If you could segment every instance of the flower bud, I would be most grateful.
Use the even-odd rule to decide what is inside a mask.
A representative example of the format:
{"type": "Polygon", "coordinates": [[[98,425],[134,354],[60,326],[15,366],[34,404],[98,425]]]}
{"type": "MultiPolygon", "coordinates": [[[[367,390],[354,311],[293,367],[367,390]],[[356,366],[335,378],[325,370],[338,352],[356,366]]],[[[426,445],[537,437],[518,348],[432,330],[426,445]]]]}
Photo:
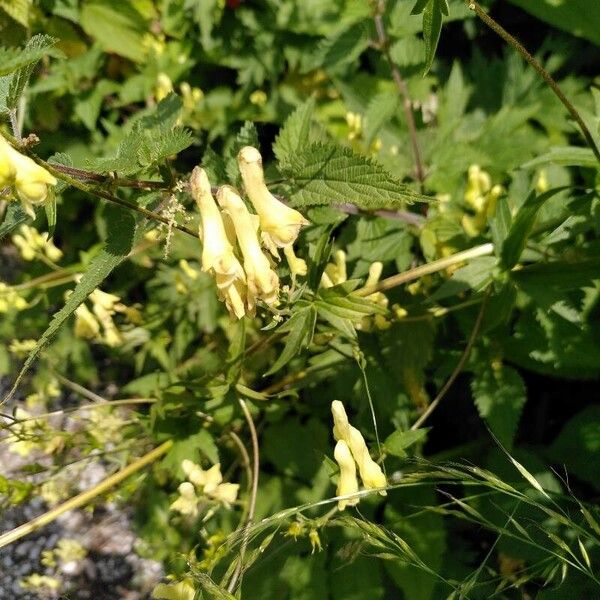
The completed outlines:
{"type": "MultiPolygon", "coordinates": [[[[350,425],[349,430],[349,436],[347,442],[353,457],[357,464],[361,479],[366,489],[374,489],[386,487],[387,483],[386,478],[382,470],[376,462],[371,458],[363,436],[358,429],[350,425]]],[[[381,495],[386,495],[385,490],[381,490],[381,495]]]]}
{"type": "Polygon", "coordinates": [[[190,182],[192,194],[199,208],[201,216],[203,241],[202,264],[202,270],[214,274],[220,298],[224,300],[229,311],[239,319],[246,314],[246,279],[241,265],[233,252],[233,248],[226,234],[224,223],[219,210],[212,196],[210,183],[204,170],[198,167],[193,170],[190,182]]]}
{"type": "Polygon", "coordinates": [[[277,275],[272,269],[269,261],[261,249],[257,235],[256,224],[243,201],[230,186],[222,186],[217,193],[217,200],[222,208],[229,216],[233,223],[236,235],[244,260],[244,269],[247,277],[248,293],[248,308],[254,307],[256,299],[261,298],[268,306],[275,306],[278,302],[279,280],[277,275]]]}
{"type": "Polygon", "coordinates": [[[302,259],[296,256],[294,252],[293,246],[290,245],[284,248],[284,253],[287,260],[291,275],[293,280],[298,276],[305,276],[307,273],[307,266],[306,262],[302,259]]]}
{"type": "Polygon", "coordinates": [[[340,400],[335,400],[330,404],[334,422],[333,432],[334,438],[337,441],[347,438],[349,433],[349,421],[343,404],[340,400]]]}
{"type": "Polygon", "coordinates": [[[16,174],[16,170],[11,159],[12,155],[11,152],[12,148],[8,142],[0,135],[0,189],[12,185],[16,174]]]}
{"type": "MultiPolygon", "coordinates": [[[[347,443],[340,439],[335,446],[334,457],[340,468],[339,480],[336,492],[336,496],[343,496],[358,493],[358,481],[356,475],[356,468],[355,463],[347,443]]],[[[360,497],[338,500],[338,510],[344,510],[346,506],[357,505],[360,497]]]]}
{"type": "Polygon", "coordinates": [[[248,146],[241,149],[238,155],[238,164],[246,192],[260,219],[261,236],[263,244],[272,254],[277,255],[277,249],[292,245],[298,237],[300,229],[303,225],[308,225],[309,221],[300,213],[276,199],[269,191],[265,183],[261,155],[256,148],[248,146]]]}

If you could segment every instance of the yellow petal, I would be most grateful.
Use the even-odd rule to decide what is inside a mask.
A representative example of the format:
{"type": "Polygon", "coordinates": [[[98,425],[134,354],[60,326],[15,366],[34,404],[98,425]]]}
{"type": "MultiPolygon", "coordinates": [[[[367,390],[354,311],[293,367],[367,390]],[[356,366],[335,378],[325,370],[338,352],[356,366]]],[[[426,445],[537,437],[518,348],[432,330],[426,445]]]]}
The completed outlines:
{"type": "MultiPolygon", "coordinates": [[[[335,446],[334,457],[340,468],[340,472],[338,485],[336,491],[336,496],[343,496],[358,493],[358,481],[356,475],[356,468],[355,463],[349,448],[344,440],[339,440],[335,446]]],[[[360,497],[338,500],[338,510],[344,510],[347,505],[357,505],[360,497]]]]}

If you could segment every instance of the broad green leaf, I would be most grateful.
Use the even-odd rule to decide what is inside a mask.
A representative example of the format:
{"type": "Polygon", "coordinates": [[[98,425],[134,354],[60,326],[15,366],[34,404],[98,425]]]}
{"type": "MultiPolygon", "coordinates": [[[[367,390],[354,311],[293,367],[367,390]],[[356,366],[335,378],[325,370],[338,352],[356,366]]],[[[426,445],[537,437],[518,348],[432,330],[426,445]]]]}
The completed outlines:
{"type": "Polygon", "coordinates": [[[600,489],[600,482],[598,478],[598,467],[600,463],[600,407],[596,405],[587,407],[568,421],[550,447],[550,454],[553,460],[557,463],[565,466],[568,472],[600,489]]]}
{"type": "Polygon", "coordinates": [[[279,163],[280,170],[285,171],[290,167],[291,159],[302,147],[308,145],[311,122],[314,110],[315,103],[314,98],[310,99],[298,107],[286,120],[277,137],[273,146],[274,153],[279,163]]]}
{"type": "Polygon", "coordinates": [[[89,0],[82,4],[80,18],[80,25],[90,37],[98,41],[105,51],[115,53],[130,59],[135,62],[142,62],[146,54],[143,41],[147,28],[146,20],[135,8],[134,3],[124,2],[117,0],[89,0]]]}
{"type": "Polygon", "coordinates": [[[405,449],[424,439],[429,431],[428,427],[423,429],[409,430],[402,431],[398,430],[389,435],[383,443],[383,447],[385,452],[394,456],[400,457],[404,457],[407,455],[405,449]]]}
{"type": "Polygon", "coordinates": [[[0,225],[0,240],[13,231],[22,224],[28,223],[32,221],[31,217],[23,210],[21,204],[18,202],[10,202],[6,209],[3,222],[0,225]]]}
{"type": "Polygon", "coordinates": [[[542,20],[574,35],[585,38],[600,46],[600,14],[596,0],[570,0],[563,2],[556,0],[509,0],[513,3],[542,20]]]}
{"type": "Polygon", "coordinates": [[[533,190],[519,209],[514,219],[511,227],[501,249],[500,262],[501,266],[506,269],[511,269],[519,260],[532,230],[539,210],[546,201],[553,196],[567,188],[562,187],[552,189],[538,196],[533,190]]]}
{"type": "Polygon", "coordinates": [[[325,38],[317,47],[314,54],[308,62],[308,70],[323,69],[331,70],[354,61],[366,50],[369,44],[369,28],[366,23],[360,22],[329,38],[325,38]]]}
{"type": "Polygon", "coordinates": [[[556,164],[564,166],[577,166],[600,169],[600,164],[594,155],[592,149],[572,146],[565,146],[563,147],[554,147],[548,152],[522,165],[522,169],[531,169],[546,166],[550,164],[556,164]]]}
{"type": "Polygon", "coordinates": [[[49,325],[37,342],[35,347],[28,356],[15,381],[6,399],[7,400],[14,394],[21,380],[43,349],[47,345],[78,307],[128,255],[133,245],[136,227],[135,221],[132,215],[124,210],[110,207],[107,211],[107,228],[108,236],[105,247],[97,254],[67,300],[65,304],[53,317],[49,325]]]}
{"type": "Polygon", "coordinates": [[[372,97],[369,103],[364,116],[365,125],[364,126],[364,135],[365,145],[369,147],[381,129],[398,111],[400,104],[400,98],[396,89],[391,91],[382,92],[372,97]]]}
{"type": "Polygon", "coordinates": [[[376,162],[369,158],[355,153],[349,148],[331,143],[313,143],[299,151],[291,160],[290,172],[293,173],[291,182],[292,192],[291,201],[296,206],[326,205],[352,203],[363,209],[370,210],[385,208],[398,208],[414,201],[428,202],[428,198],[413,191],[376,162]]]}
{"type": "Polygon", "coordinates": [[[453,272],[451,277],[440,286],[430,297],[430,301],[438,301],[442,299],[462,293],[468,290],[472,290],[476,292],[482,291],[491,282],[495,268],[497,264],[497,257],[486,256],[474,259],[467,265],[453,272]]]}
{"type": "Polygon", "coordinates": [[[511,448],[523,407],[526,401],[526,389],[521,377],[515,369],[504,365],[497,369],[486,367],[476,372],[471,384],[474,400],[480,415],[486,422],[494,434],[507,449],[511,448]]]}
{"type": "Polygon", "coordinates": [[[423,13],[423,34],[425,45],[425,66],[423,74],[425,76],[431,68],[441,33],[442,21],[442,13],[445,7],[445,14],[448,14],[445,0],[430,0],[423,13]]]}
{"type": "Polygon", "coordinates": [[[517,271],[511,272],[511,279],[520,287],[534,296],[534,289],[551,289],[561,293],[590,285],[595,280],[600,280],[600,257],[594,257],[578,261],[553,261],[545,263],[538,263],[523,268],[517,271]]]}
{"type": "Polygon", "coordinates": [[[34,64],[41,58],[49,53],[57,40],[49,36],[43,35],[38,35],[31,39],[35,41],[30,45],[28,44],[24,49],[0,47],[0,77],[28,66],[34,64]]]}
{"type": "Polygon", "coordinates": [[[285,340],[285,344],[283,349],[277,360],[265,374],[265,376],[270,375],[278,371],[284,366],[305,347],[311,342],[314,330],[316,319],[316,311],[313,305],[302,308],[296,311],[292,316],[278,331],[289,332],[285,340]]]}

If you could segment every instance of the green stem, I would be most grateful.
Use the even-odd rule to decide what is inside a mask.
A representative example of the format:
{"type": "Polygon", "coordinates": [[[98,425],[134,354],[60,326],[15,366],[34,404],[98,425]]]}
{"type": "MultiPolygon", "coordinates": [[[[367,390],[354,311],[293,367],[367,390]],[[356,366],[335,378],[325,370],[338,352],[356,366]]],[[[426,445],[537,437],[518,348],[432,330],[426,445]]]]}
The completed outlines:
{"type": "Polygon", "coordinates": [[[582,117],[560,88],[558,84],[546,69],[541,65],[537,59],[532,56],[524,46],[481,8],[477,2],[469,2],[469,8],[474,11],[481,20],[491,29],[518,52],[535,70],[540,75],[566,108],[578,125],[584,137],[599,162],[600,160],[600,151],[582,117]]]}

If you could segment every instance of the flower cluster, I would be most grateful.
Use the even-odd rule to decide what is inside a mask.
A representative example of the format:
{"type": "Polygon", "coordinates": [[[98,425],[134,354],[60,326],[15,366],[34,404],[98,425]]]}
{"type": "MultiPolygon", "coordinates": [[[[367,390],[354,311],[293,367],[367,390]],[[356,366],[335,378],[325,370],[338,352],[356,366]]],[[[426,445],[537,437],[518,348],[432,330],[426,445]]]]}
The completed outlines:
{"type": "MultiPolygon", "coordinates": [[[[359,491],[359,486],[356,471],[357,467],[365,489],[379,489],[382,495],[386,494],[384,489],[387,484],[386,477],[379,465],[371,458],[363,436],[358,429],[350,425],[343,403],[337,400],[332,402],[331,408],[334,422],[333,433],[334,438],[337,442],[334,452],[334,456],[340,468],[340,475],[336,495],[343,496],[354,494],[359,491]]],[[[344,510],[346,506],[356,505],[359,501],[359,497],[342,499],[338,503],[339,510],[344,510]]]]}
{"type": "Polygon", "coordinates": [[[128,307],[121,303],[118,296],[96,289],[89,296],[89,300],[93,303],[91,312],[85,303],[80,304],[75,311],[75,335],[80,338],[97,340],[111,347],[118,347],[123,341],[122,336],[114,322],[113,317],[116,313],[123,313],[130,322],[137,324],[141,323],[141,315],[137,309],[128,307]]]}
{"type": "Polygon", "coordinates": [[[0,281],[0,313],[6,313],[13,310],[19,311],[27,308],[29,303],[22,297],[19,294],[15,289],[0,281]]]}
{"type": "Polygon", "coordinates": [[[201,219],[201,236],[203,241],[202,270],[214,276],[220,299],[224,301],[230,313],[240,320],[245,314],[253,315],[259,300],[274,308],[279,302],[279,278],[273,267],[273,261],[263,249],[267,250],[274,259],[279,259],[279,249],[283,249],[293,278],[305,275],[307,271],[306,263],[294,254],[293,247],[302,226],[309,223],[299,212],[286,206],[270,193],[265,183],[260,152],[252,147],[244,147],[238,155],[238,164],[246,193],[257,214],[251,213],[242,199],[231,186],[223,186],[218,190],[215,201],[207,175],[203,169],[196,167],[191,176],[191,193],[199,208],[201,219]]]}
{"type": "Polygon", "coordinates": [[[56,185],[57,181],[47,170],[37,164],[33,160],[14,149],[4,137],[0,134],[0,189],[9,188],[21,202],[25,211],[33,218],[35,214],[33,206],[44,203],[48,196],[48,185],[56,185]]]}
{"type": "Polygon", "coordinates": [[[60,260],[63,254],[61,250],[57,248],[49,237],[48,232],[40,233],[34,228],[27,225],[22,225],[18,233],[12,236],[12,241],[18,249],[23,259],[27,261],[31,261],[38,257],[44,257],[53,262],[60,260]]]}
{"type": "Polygon", "coordinates": [[[498,185],[492,186],[490,175],[484,171],[477,165],[471,165],[468,170],[468,179],[464,197],[465,202],[474,214],[467,214],[462,217],[462,227],[469,236],[474,237],[481,233],[485,228],[489,218],[493,216],[495,211],[497,200],[504,192],[502,186],[498,185]]]}
{"type": "Polygon", "coordinates": [[[234,503],[237,498],[240,484],[223,483],[219,462],[207,470],[203,470],[200,466],[186,458],[180,466],[188,479],[178,486],[179,497],[171,504],[170,509],[195,519],[199,515],[201,498],[198,493],[227,507],[234,503]]]}

